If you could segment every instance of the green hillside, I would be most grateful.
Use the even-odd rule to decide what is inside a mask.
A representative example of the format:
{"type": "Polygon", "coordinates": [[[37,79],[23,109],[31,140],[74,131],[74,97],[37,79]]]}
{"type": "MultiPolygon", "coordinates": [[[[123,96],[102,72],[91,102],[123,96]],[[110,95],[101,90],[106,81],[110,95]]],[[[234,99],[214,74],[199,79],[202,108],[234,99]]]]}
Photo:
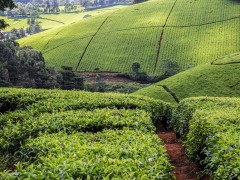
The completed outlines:
{"type": "MultiPolygon", "coordinates": [[[[39,22],[43,30],[46,30],[59,27],[60,26],[69,24],[81,21],[85,21],[87,19],[86,17],[90,18],[105,14],[105,13],[109,13],[120,9],[124,7],[124,6],[119,5],[117,6],[116,6],[108,8],[99,9],[92,11],[81,12],[75,13],[71,13],[51,14],[40,14],[39,18],[37,19],[39,22]]],[[[9,25],[5,30],[6,31],[11,31],[11,29],[15,28],[17,29],[22,28],[26,29],[29,25],[27,23],[27,18],[20,18],[18,19],[8,18],[4,16],[0,16],[0,18],[5,20],[9,25]]]]}
{"type": "Polygon", "coordinates": [[[19,40],[21,45],[30,45],[42,52],[49,66],[55,66],[59,68],[64,65],[71,66],[75,69],[81,71],[92,71],[97,67],[104,71],[108,71],[121,72],[130,71],[132,62],[138,61],[141,65],[142,71],[153,74],[160,74],[160,63],[166,59],[177,61],[182,68],[203,64],[219,57],[239,51],[240,47],[239,41],[240,41],[239,31],[240,27],[240,5],[239,1],[227,0],[203,0],[199,1],[193,0],[150,0],[150,1],[124,8],[117,11],[108,13],[82,21],[52,29],[36,35],[19,40]]]}
{"type": "Polygon", "coordinates": [[[239,75],[240,69],[240,53],[235,53],[215,60],[211,63],[209,63],[195,67],[171,77],[157,83],[151,86],[141,89],[133,94],[139,94],[155,98],[164,100],[168,102],[176,102],[188,97],[207,96],[213,96],[236,97],[240,97],[240,79],[239,75]],[[168,97],[166,94],[168,90],[168,97]]]}

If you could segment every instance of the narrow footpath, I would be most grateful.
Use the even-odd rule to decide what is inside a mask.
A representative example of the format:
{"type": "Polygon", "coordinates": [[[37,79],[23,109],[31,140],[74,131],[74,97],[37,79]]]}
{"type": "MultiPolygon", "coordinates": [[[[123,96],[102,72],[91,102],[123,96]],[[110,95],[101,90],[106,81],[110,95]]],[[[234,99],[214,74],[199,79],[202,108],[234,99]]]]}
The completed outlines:
{"type": "MultiPolygon", "coordinates": [[[[160,139],[165,143],[165,147],[171,164],[175,167],[173,171],[174,176],[175,174],[176,180],[197,180],[197,175],[198,169],[196,164],[190,161],[189,157],[186,154],[183,146],[179,141],[177,137],[175,132],[166,128],[165,128],[163,124],[158,124],[157,127],[157,134],[160,139]]],[[[209,178],[202,178],[202,180],[206,180],[209,178]]]]}

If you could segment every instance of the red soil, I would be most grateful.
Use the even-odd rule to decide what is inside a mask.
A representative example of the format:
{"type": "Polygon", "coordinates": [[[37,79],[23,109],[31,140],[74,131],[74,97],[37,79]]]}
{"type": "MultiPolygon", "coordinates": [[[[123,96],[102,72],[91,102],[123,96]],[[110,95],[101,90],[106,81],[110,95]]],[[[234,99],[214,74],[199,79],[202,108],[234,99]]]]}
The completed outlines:
{"type": "MultiPolygon", "coordinates": [[[[198,170],[197,165],[191,162],[189,158],[186,154],[183,145],[179,142],[177,138],[176,133],[163,127],[163,125],[159,125],[158,128],[158,137],[165,143],[165,147],[171,163],[174,167],[173,171],[172,171],[176,178],[176,180],[197,180],[197,174],[198,170]]],[[[206,180],[209,178],[201,178],[206,180]]]]}
{"type": "Polygon", "coordinates": [[[129,79],[125,77],[121,77],[120,78],[119,73],[102,72],[96,73],[98,72],[76,72],[79,74],[83,75],[85,81],[91,83],[97,82],[96,81],[96,76],[97,74],[101,76],[102,79],[106,82],[113,83],[118,82],[127,83],[131,83],[135,81],[129,79]]]}

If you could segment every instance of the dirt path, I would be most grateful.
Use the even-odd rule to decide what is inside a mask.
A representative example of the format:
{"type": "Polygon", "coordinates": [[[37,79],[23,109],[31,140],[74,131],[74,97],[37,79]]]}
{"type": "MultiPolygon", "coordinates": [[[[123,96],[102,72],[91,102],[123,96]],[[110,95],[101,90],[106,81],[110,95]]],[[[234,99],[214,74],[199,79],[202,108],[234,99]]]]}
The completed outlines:
{"type": "Polygon", "coordinates": [[[82,75],[83,76],[85,81],[91,83],[97,82],[96,81],[96,76],[97,74],[101,76],[101,77],[105,82],[112,83],[133,83],[134,81],[129,79],[125,77],[119,76],[119,73],[102,72],[101,73],[91,72],[77,72],[77,73],[82,75]]]}
{"type": "MultiPolygon", "coordinates": [[[[176,135],[176,133],[171,130],[164,128],[164,125],[160,124],[157,127],[157,134],[160,139],[165,143],[165,147],[171,163],[175,168],[174,167],[173,172],[174,176],[175,174],[176,180],[197,180],[197,175],[198,169],[197,165],[191,162],[189,158],[186,154],[183,146],[179,141],[176,135]]],[[[202,180],[208,180],[208,178],[202,178],[202,180]]]]}

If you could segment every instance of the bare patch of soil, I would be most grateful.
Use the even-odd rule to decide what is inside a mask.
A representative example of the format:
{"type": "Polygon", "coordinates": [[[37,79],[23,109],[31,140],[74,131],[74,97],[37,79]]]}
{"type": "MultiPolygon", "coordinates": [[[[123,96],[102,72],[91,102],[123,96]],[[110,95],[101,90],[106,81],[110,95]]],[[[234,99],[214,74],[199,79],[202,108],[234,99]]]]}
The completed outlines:
{"type": "Polygon", "coordinates": [[[92,83],[96,82],[96,75],[99,75],[102,79],[102,80],[106,82],[113,83],[117,82],[120,83],[120,82],[123,83],[131,83],[136,82],[126,77],[119,76],[119,73],[103,72],[76,72],[79,74],[83,76],[85,81],[85,82],[92,83]]]}
{"type": "MultiPolygon", "coordinates": [[[[173,171],[172,171],[176,178],[176,180],[196,180],[200,178],[196,177],[199,170],[198,166],[190,160],[188,156],[186,155],[185,150],[183,146],[178,139],[176,133],[173,131],[166,128],[165,128],[163,124],[158,124],[157,127],[157,134],[160,139],[165,143],[165,147],[171,163],[174,167],[173,171]]],[[[210,178],[205,177],[200,180],[207,180],[210,178]]]]}

